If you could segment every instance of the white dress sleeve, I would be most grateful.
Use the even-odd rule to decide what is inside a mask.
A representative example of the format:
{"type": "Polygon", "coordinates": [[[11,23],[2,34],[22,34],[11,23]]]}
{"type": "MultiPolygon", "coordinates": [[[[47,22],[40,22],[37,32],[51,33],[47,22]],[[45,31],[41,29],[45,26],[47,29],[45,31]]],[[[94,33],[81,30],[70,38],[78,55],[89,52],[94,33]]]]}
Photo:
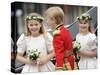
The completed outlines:
{"type": "Polygon", "coordinates": [[[53,50],[54,49],[53,46],[53,37],[49,34],[51,33],[47,33],[46,41],[47,51],[49,52],[53,50]]]}
{"type": "Polygon", "coordinates": [[[22,34],[17,41],[17,52],[20,53],[24,53],[26,49],[26,47],[25,36],[26,35],[22,34]]]}
{"type": "Polygon", "coordinates": [[[94,49],[98,48],[97,47],[97,39],[95,34],[91,34],[89,38],[88,46],[89,45],[92,51],[93,48],[94,49]]]}
{"type": "Polygon", "coordinates": [[[76,37],[76,41],[80,42],[79,41],[79,34],[77,34],[76,37]]]}

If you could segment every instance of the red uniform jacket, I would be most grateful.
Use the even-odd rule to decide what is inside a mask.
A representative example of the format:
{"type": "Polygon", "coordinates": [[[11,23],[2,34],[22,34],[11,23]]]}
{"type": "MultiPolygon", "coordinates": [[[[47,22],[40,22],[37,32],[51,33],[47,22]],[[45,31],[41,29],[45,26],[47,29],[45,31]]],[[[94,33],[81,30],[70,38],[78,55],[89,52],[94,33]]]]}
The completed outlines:
{"type": "MultiPolygon", "coordinates": [[[[72,36],[70,32],[66,27],[65,29],[63,25],[62,24],[59,28],[60,32],[58,35],[54,35],[53,38],[53,45],[55,50],[56,58],[56,67],[59,67],[57,68],[62,67],[63,67],[64,61],[65,51],[68,50],[73,50],[72,43],[72,36]]],[[[68,62],[70,63],[72,69],[73,67],[74,69],[74,56],[72,55],[71,54],[68,58],[68,62]]]]}

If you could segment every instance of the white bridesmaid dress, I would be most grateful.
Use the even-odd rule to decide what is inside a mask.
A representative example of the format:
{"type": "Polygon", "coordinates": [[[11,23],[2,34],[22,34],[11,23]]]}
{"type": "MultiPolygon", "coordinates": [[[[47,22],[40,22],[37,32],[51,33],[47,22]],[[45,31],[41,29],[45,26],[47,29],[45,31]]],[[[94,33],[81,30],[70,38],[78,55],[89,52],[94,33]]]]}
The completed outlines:
{"type": "MultiPolygon", "coordinates": [[[[23,34],[20,36],[17,42],[17,47],[18,47],[17,51],[20,53],[24,53],[26,50],[26,52],[31,49],[38,49],[40,53],[40,57],[46,57],[47,55],[50,51],[51,50],[53,49],[52,41],[52,37],[48,32],[47,37],[44,38],[44,36],[42,34],[39,36],[38,37],[26,36],[23,34]]],[[[27,73],[32,72],[50,72],[55,70],[55,68],[54,64],[50,61],[45,64],[41,66],[35,65],[31,65],[25,64],[25,66],[23,68],[22,73],[26,73],[27,71],[27,73]]]]}
{"type": "MultiPolygon", "coordinates": [[[[95,34],[91,33],[89,33],[85,35],[79,34],[76,36],[76,40],[80,42],[81,46],[81,50],[80,48],[81,51],[87,50],[89,50],[87,51],[92,50],[96,48],[97,49],[96,41],[96,37],[95,34]]],[[[93,69],[97,68],[97,61],[96,57],[87,57],[83,56],[85,57],[81,56],[80,58],[79,65],[79,69],[93,69]]]]}

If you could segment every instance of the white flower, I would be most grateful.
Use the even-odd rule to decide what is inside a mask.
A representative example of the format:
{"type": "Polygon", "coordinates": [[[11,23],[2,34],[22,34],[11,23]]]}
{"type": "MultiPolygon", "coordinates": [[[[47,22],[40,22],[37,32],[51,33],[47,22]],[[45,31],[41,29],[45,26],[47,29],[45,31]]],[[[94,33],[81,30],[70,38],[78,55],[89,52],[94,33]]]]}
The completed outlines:
{"type": "Polygon", "coordinates": [[[76,49],[74,48],[80,49],[81,47],[80,43],[77,41],[76,40],[73,44],[73,48],[76,49]]]}
{"type": "Polygon", "coordinates": [[[31,19],[31,16],[28,16],[28,19],[31,19]]]}
{"type": "Polygon", "coordinates": [[[35,17],[33,17],[33,19],[38,19],[35,17]]]}
{"type": "Polygon", "coordinates": [[[34,53],[38,56],[39,53],[37,52],[34,53]]]}

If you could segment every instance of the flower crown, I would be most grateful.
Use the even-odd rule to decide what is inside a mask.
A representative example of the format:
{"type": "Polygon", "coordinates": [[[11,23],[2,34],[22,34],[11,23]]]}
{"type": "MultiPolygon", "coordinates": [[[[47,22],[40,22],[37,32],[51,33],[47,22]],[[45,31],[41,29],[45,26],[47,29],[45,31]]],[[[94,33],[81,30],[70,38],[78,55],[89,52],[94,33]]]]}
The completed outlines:
{"type": "Polygon", "coordinates": [[[83,15],[79,17],[76,18],[80,21],[81,20],[86,20],[91,21],[92,19],[92,17],[88,15],[83,15]]]}
{"type": "Polygon", "coordinates": [[[26,21],[32,20],[36,20],[40,22],[43,22],[44,18],[41,16],[27,16],[26,19],[26,21]]]}

